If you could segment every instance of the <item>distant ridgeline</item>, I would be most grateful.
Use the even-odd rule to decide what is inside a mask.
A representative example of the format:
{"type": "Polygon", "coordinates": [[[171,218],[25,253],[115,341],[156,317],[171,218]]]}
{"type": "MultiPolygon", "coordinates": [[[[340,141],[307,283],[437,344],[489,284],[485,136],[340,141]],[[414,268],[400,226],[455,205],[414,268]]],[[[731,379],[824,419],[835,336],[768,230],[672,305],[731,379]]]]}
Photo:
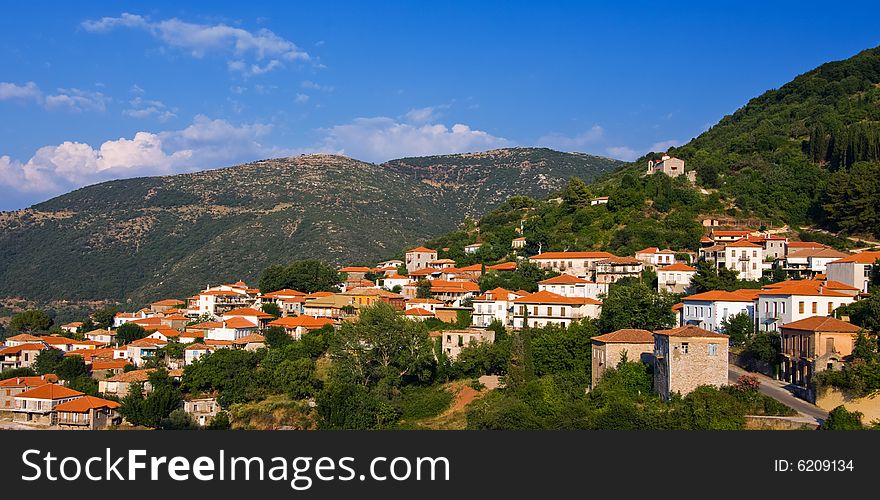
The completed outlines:
{"type": "Polygon", "coordinates": [[[178,296],[209,285],[240,280],[254,281],[265,266],[300,259],[319,259],[333,264],[369,263],[456,228],[466,217],[478,217],[510,197],[520,195],[542,198],[564,187],[573,175],[588,181],[623,164],[617,160],[534,148],[515,148],[468,154],[401,159],[378,165],[334,155],[311,155],[260,161],[234,167],[180,175],[119,180],[88,186],[20,211],[0,213],[0,297],[18,297],[44,303],[54,300],[130,300],[136,304],[168,296],[178,296]]]}

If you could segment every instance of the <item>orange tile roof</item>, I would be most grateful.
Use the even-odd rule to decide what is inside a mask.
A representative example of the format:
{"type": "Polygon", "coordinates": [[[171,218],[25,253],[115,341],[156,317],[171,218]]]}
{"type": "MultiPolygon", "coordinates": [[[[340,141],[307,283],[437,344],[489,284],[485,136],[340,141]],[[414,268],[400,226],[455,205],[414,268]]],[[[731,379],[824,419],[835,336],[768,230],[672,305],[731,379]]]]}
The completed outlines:
{"type": "Polygon", "coordinates": [[[54,336],[48,335],[41,338],[41,340],[47,344],[52,345],[60,345],[79,344],[86,345],[94,341],[80,341],[73,339],[61,336],[54,336]]]}
{"type": "Polygon", "coordinates": [[[592,337],[591,341],[598,341],[604,343],[623,343],[646,344],[653,344],[654,340],[652,332],[640,329],[621,329],[602,335],[592,337]]]}
{"type": "Polygon", "coordinates": [[[357,266],[349,266],[341,268],[338,272],[352,273],[350,272],[356,273],[358,272],[367,273],[371,271],[371,268],[367,267],[357,266]]]}
{"type": "Polygon", "coordinates": [[[208,351],[213,349],[212,347],[207,345],[203,343],[193,343],[185,348],[186,351],[208,351]]]}
{"type": "Polygon", "coordinates": [[[270,298],[291,297],[304,296],[308,295],[306,293],[291,289],[283,289],[267,293],[263,295],[263,297],[270,298]]]}
{"type": "Polygon", "coordinates": [[[170,306],[183,305],[184,303],[183,301],[175,299],[165,299],[155,302],[154,302],[150,305],[157,306],[170,306]]]}
{"type": "Polygon", "coordinates": [[[434,313],[421,308],[412,308],[406,310],[404,314],[408,316],[434,316],[434,313]]]}
{"type": "Polygon", "coordinates": [[[434,250],[421,246],[423,247],[418,247],[407,251],[406,253],[412,253],[416,252],[423,253],[436,253],[436,250],[434,250]]]}
{"type": "Polygon", "coordinates": [[[876,260],[880,259],[880,251],[865,251],[859,253],[853,254],[839,260],[833,261],[835,263],[850,263],[869,264],[873,264],[876,260]]]}
{"type": "Polygon", "coordinates": [[[717,236],[729,237],[740,236],[746,236],[752,233],[750,230],[711,230],[712,235],[717,236]]]}
{"type": "Polygon", "coordinates": [[[0,355],[8,355],[17,354],[23,351],[38,351],[51,348],[43,344],[30,343],[26,344],[21,344],[19,345],[6,347],[0,350],[0,355]]]}
{"type": "Polygon", "coordinates": [[[786,257],[789,258],[807,258],[811,257],[830,258],[835,258],[839,259],[847,257],[848,254],[829,248],[808,248],[789,253],[786,257]]]}
{"type": "Polygon", "coordinates": [[[83,324],[83,322],[72,322],[62,325],[62,328],[66,327],[71,328],[78,328],[82,326],[83,324]]]}
{"type": "Polygon", "coordinates": [[[599,264],[624,265],[642,265],[642,261],[638,260],[633,257],[621,256],[614,256],[598,261],[599,264]]]}
{"type": "Polygon", "coordinates": [[[729,338],[727,335],[706,330],[692,325],[688,325],[672,329],[655,331],[654,333],[658,335],[681,337],[708,338],[729,338]]]}
{"type": "Polygon", "coordinates": [[[93,396],[85,395],[85,396],[54,406],[55,411],[77,413],[86,413],[93,409],[100,409],[105,408],[114,409],[120,407],[120,403],[114,401],[98,398],[93,396]]]}
{"type": "Polygon", "coordinates": [[[789,248],[831,248],[827,245],[816,242],[807,242],[795,241],[791,241],[787,244],[789,248]]]}
{"type": "Polygon", "coordinates": [[[0,387],[36,387],[51,383],[58,382],[58,377],[54,374],[48,374],[40,376],[36,376],[16,377],[0,380],[0,387]]]}
{"type": "Polygon", "coordinates": [[[592,283],[591,281],[583,279],[573,275],[563,273],[558,276],[544,280],[539,282],[539,284],[557,284],[561,285],[566,284],[583,284],[592,283]]]}
{"type": "Polygon", "coordinates": [[[757,296],[759,290],[746,289],[742,290],[730,291],[714,290],[683,297],[683,301],[703,301],[726,302],[752,302],[757,296]]]}
{"type": "Polygon", "coordinates": [[[545,252],[528,258],[531,260],[562,259],[602,259],[615,257],[614,255],[608,252],[600,251],[591,251],[587,252],[545,252]]]}
{"type": "Polygon", "coordinates": [[[285,317],[279,318],[269,323],[269,326],[278,326],[293,329],[291,328],[303,327],[309,329],[317,329],[329,324],[334,324],[334,321],[328,318],[318,318],[308,315],[300,315],[293,317],[285,317]]]}
{"type": "Polygon", "coordinates": [[[230,319],[223,321],[224,328],[233,328],[237,329],[252,328],[257,328],[257,325],[253,323],[242,317],[234,317],[230,319]]]}
{"type": "Polygon", "coordinates": [[[474,300],[487,300],[498,301],[496,300],[507,301],[509,298],[509,296],[512,292],[508,290],[501,287],[498,287],[494,289],[488,290],[481,295],[475,298],[474,300]]]}
{"type": "Polygon", "coordinates": [[[751,242],[746,239],[741,239],[734,242],[727,244],[728,247],[732,247],[736,248],[740,247],[755,248],[761,248],[762,246],[751,242]]]}
{"type": "Polygon", "coordinates": [[[442,304],[443,302],[439,300],[431,298],[413,298],[406,301],[407,304],[414,303],[419,303],[438,304],[442,304]]]}
{"type": "Polygon", "coordinates": [[[114,359],[110,360],[94,360],[92,363],[92,370],[122,369],[130,363],[126,360],[122,359],[114,359]]]}
{"type": "Polygon", "coordinates": [[[335,294],[332,292],[321,291],[317,291],[309,294],[305,297],[312,299],[310,298],[320,298],[330,296],[335,294]]]}
{"type": "Polygon", "coordinates": [[[500,271],[509,271],[516,270],[517,266],[516,262],[503,262],[498,264],[487,266],[487,269],[490,269],[500,271]]]}
{"type": "Polygon", "coordinates": [[[208,321],[188,326],[186,328],[199,329],[203,329],[222,328],[222,322],[218,321],[208,321]]]}
{"type": "Polygon", "coordinates": [[[76,391],[60,385],[54,384],[45,384],[19,394],[15,397],[41,399],[49,399],[54,400],[84,395],[82,392],[76,391]]]}
{"type": "Polygon", "coordinates": [[[6,339],[7,341],[24,342],[42,342],[42,337],[24,333],[9,337],[6,339]]]}
{"type": "Polygon", "coordinates": [[[814,280],[792,280],[768,285],[762,290],[757,293],[760,295],[788,295],[811,296],[850,297],[851,295],[835,291],[822,285],[822,282],[814,280]]]}
{"type": "Polygon", "coordinates": [[[431,292],[448,292],[452,293],[459,292],[479,292],[480,288],[477,284],[469,281],[457,281],[431,280],[431,292]]]}
{"type": "Polygon", "coordinates": [[[244,308],[239,308],[228,311],[222,315],[225,317],[232,316],[246,316],[250,317],[253,316],[261,319],[265,319],[272,318],[272,315],[259,310],[252,308],[246,307],[244,308]]]}
{"type": "Polygon", "coordinates": [[[586,304],[601,305],[601,302],[591,298],[581,297],[567,297],[548,291],[540,291],[538,292],[515,299],[513,302],[523,304],[562,304],[581,305],[586,304]]]}
{"type": "Polygon", "coordinates": [[[240,345],[244,345],[250,343],[265,343],[265,337],[261,335],[253,333],[242,337],[237,339],[233,340],[233,344],[240,345]]]}
{"type": "Polygon", "coordinates": [[[482,271],[482,264],[475,264],[471,265],[462,267],[458,270],[468,272],[482,271]]]}
{"type": "Polygon", "coordinates": [[[663,271],[676,271],[691,272],[695,272],[696,270],[695,268],[683,263],[676,263],[671,265],[663,267],[658,270],[663,271]]]}
{"type": "Polygon", "coordinates": [[[790,323],[782,325],[783,329],[801,330],[806,331],[855,333],[860,332],[861,328],[853,324],[828,316],[813,316],[808,318],[790,323]]]}

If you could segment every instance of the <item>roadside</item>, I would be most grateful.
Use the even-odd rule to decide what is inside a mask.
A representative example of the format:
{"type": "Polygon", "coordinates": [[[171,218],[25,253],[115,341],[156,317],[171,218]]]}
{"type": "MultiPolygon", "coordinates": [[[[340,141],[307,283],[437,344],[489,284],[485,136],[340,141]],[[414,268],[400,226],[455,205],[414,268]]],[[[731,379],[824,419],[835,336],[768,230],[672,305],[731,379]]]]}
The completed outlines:
{"type": "Polygon", "coordinates": [[[756,377],[760,383],[759,392],[773,398],[797,411],[801,416],[810,418],[820,423],[827,418],[828,412],[816,406],[793,395],[786,387],[788,383],[776,380],[760,373],[750,372],[734,365],[730,364],[728,367],[728,380],[732,385],[741,375],[750,375],[756,377]]]}

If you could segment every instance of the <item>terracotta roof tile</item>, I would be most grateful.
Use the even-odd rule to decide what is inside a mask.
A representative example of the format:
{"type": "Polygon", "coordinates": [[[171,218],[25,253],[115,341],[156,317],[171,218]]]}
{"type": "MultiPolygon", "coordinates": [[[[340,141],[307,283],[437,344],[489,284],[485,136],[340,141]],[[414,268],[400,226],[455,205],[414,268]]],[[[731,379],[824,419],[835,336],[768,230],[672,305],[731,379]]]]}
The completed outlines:
{"type": "Polygon", "coordinates": [[[591,341],[597,341],[605,343],[614,343],[653,344],[654,340],[652,332],[640,329],[622,329],[602,335],[592,337],[591,341]]]}

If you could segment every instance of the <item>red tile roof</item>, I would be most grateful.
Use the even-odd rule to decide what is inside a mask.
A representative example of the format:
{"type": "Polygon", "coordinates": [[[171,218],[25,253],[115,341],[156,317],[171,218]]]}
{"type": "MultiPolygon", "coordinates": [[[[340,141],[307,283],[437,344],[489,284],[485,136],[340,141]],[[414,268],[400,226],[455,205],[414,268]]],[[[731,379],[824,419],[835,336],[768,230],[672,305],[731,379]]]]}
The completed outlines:
{"type": "Polygon", "coordinates": [[[516,262],[503,262],[498,264],[487,266],[487,270],[488,269],[499,271],[509,271],[516,270],[517,266],[516,262]]]}
{"type": "Polygon", "coordinates": [[[110,360],[94,360],[92,363],[92,370],[122,369],[130,363],[126,360],[122,359],[114,359],[110,360]]]}
{"type": "Polygon", "coordinates": [[[861,328],[853,324],[828,316],[814,316],[805,319],[782,325],[783,329],[810,331],[819,332],[832,332],[855,333],[859,332],[861,328]]]}
{"type": "Polygon", "coordinates": [[[9,337],[6,339],[7,341],[24,342],[42,342],[42,337],[24,333],[9,337]]]}
{"type": "Polygon", "coordinates": [[[58,405],[54,407],[55,411],[77,413],[86,413],[93,409],[100,409],[105,408],[114,409],[120,407],[120,403],[113,401],[99,398],[87,395],[58,405]]]}
{"type": "Polygon", "coordinates": [[[848,256],[832,262],[837,263],[850,263],[869,264],[873,264],[876,260],[880,259],[880,251],[866,251],[848,256]]]}
{"type": "Polygon", "coordinates": [[[60,385],[54,384],[45,384],[30,390],[23,392],[15,397],[42,399],[49,399],[54,400],[84,395],[82,392],[76,391],[60,385]]]}
{"type": "Polygon", "coordinates": [[[539,282],[539,284],[557,284],[561,285],[566,284],[566,285],[575,284],[583,284],[592,283],[591,281],[583,279],[573,275],[563,273],[558,276],[544,280],[539,282]]]}
{"type": "Polygon", "coordinates": [[[257,325],[253,323],[242,317],[233,317],[228,320],[224,320],[223,323],[224,328],[233,328],[238,329],[253,328],[257,328],[257,325]]]}
{"type": "Polygon", "coordinates": [[[591,341],[598,341],[604,343],[621,343],[644,344],[653,344],[654,340],[652,332],[640,329],[621,329],[602,335],[592,337],[591,341]]]}
{"type": "Polygon", "coordinates": [[[256,317],[261,319],[265,319],[272,318],[272,315],[256,309],[246,307],[244,308],[239,308],[228,311],[222,315],[225,317],[243,316],[252,317],[256,317]]]}
{"type": "Polygon", "coordinates": [[[684,297],[682,300],[689,301],[703,301],[726,302],[751,302],[757,297],[759,290],[749,289],[743,289],[729,292],[727,291],[716,290],[704,292],[684,297]]]}
{"type": "Polygon", "coordinates": [[[674,271],[691,272],[695,272],[696,270],[695,268],[683,263],[676,263],[671,265],[663,267],[658,270],[663,271],[674,271]]]}
{"type": "Polygon", "coordinates": [[[326,318],[318,318],[308,315],[301,315],[293,317],[284,317],[276,319],[268,324],[270,326],[278,326],[293,329],[291,328],[303,327],[309,329],[317,329],[327,325],[331,325],[335,323],[332,319],[326,318]]]}
{"type": "Polygon", "coordinates": [[[601,305],[601,302],[591,298],[573,297],[567,297],[547,291],[540,291],[538,292],[515,299],[513,302],[521,304],[560,304],[579,305],[588,304],[601,305]]]}
{"type": "Polygon", "coordinates": [[[17,354],[23,351],[38,351],[50,348],[43,344],[31,343],[27,344],[22,344],[15,346],[11,346],[0,349],[0,356],[5,355],[10,355],[17,354]]]}
{"type": "Polygon", "coordinates": [[[38,387],[50,383],[54,383],[58,381],[58,377],[54,374],[47,374],[40,376],[36,376],[16,377],[0,380],[0,387],[38,387]]]}
{"type": "Polygon", "coordinates": [[[434,316],[434,313],[421,308],[411,308],[406,310],[404,314],[408,316],[434,316]]]}
{"type": "Polygon", "coordinates": [[[545,252],[528,258],[532,260],[563,259],[602,259],[615,257],[614,255],[608,252],[600,251],[591,251],[587,252],[545,252]]]}
{"type": "Polygon", "coordinates": [[[416,252],[423,253],[436,253],[436,250],[434,250],[421,246],[423,247],[418,247],[407,251],[406,253],[412,253],[416,252]]]}
{"type": "Polygon", "coordinates": [[[763,246],[750,242],[745,239],[741,239],[734,242],[727,244],[728,247],[732,247],[736,248],[740,247],[755,248],[760,248],[763,246]]]}

